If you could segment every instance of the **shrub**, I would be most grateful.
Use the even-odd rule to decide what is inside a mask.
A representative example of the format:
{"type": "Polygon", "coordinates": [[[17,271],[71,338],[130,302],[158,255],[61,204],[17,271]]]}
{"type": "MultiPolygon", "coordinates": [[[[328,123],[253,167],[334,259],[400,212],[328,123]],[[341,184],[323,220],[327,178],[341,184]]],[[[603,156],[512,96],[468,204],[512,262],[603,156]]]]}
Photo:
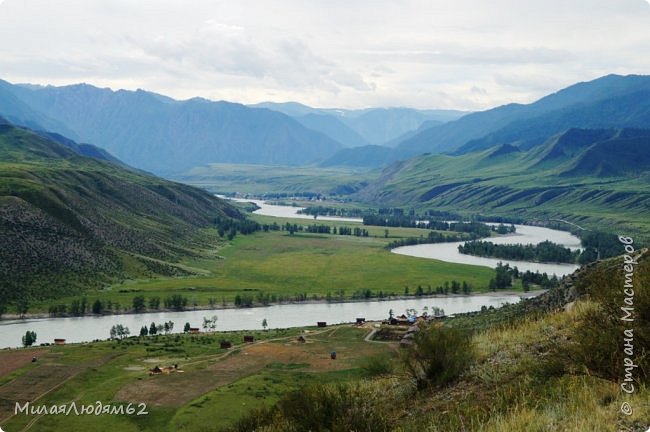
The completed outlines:
{"type": "Polygon", "coordinates": [[[361,365],[361,367],[368,376],[386,375],[391,373],[393,369],[391,359],[385,356],[374,356],[366,359],[361,365]]]}
{"type": "Polygon", "coordinates": [[[419,387],[424,387],[429,385],[440,386],[448,383],[457,378],[461,373],[467,369],[473,360],[474,354],[469,333],[457,328],[435,325],[431,325],[423,328],[414,335],[413,342],[407,349],[403,355],[403,360],[405,368],[417,382],[419,387]]]}

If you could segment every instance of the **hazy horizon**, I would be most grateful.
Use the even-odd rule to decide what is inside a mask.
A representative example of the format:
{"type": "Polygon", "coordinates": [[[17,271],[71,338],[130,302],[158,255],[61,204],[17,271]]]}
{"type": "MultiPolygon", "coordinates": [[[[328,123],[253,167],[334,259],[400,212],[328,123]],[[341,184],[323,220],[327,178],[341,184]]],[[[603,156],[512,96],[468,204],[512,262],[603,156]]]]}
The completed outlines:
{"type": "Polygon", "coordinates": [[[606,0],[565,2],[536,0],[523,2],[501,0],[487,4],[467,0],[451,4],[440,1],[405,0],[397,2],[283,1],[272,5],[255,0],[233,4],[198,0],[191,3],[169,0],[132,2],[99,0],[83,1],[3,0],[0,4],[0,38],[6,41],[0,61],[3,79],[13,82],[60,86],[84,82],[102,88],[134,90],[140,88],[181,100],[197,97],[247,104],[293,101],[320,108],[408,107],[422,109],[482,110],[508,103],[529,103],[576,82],[589,81],[607,74],[650,74],[650,4],[643,0],[606,0]]]}

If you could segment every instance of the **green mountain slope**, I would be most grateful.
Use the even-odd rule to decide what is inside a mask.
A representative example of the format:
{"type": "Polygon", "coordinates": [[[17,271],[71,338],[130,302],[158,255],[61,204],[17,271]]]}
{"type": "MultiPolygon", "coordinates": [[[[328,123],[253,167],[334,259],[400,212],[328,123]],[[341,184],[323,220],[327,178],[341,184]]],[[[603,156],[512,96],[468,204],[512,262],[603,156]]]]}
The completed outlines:
{"type": "Polygon", "coordinates": [[[24,296],[31,298],[49,298],[77,293],[115,279],[158,274],[185,274],[186,270],[174,264],[180,257],[194,254],[210,244],[210,236],[203,228],[213,226],[216,217],[242,218],[240,214],[226,203],[201,190],[124,168],[113,163],[82,156],[74,150],[27,130],[5,123],[0,126],[0,254],[0,293],[4,301],[11,301],[24,296]]]}
{"type": "Polygon", "coordinates": [[[404,206],[496,215],[520,216],[528,219],[543,218],[558,218],[593,227],[650,232],[650,131],[629,129],[589,131],[573,129],[549,138],[543,144],[527,151],[507,144],[462,155],[426,155],[390,165],[376,181],[357,193],[357,198],[384,206],[404,206]]]}

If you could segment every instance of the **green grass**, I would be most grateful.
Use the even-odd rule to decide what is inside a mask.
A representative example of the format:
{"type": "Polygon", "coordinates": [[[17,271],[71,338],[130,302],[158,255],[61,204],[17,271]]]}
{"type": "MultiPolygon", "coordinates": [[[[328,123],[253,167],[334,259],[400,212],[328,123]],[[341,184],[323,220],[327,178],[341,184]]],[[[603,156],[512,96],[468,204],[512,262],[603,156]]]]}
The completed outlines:
{"type": "MultiPolygon", "coordinates": [[[[373,357],[389,350],[387,345],[364,342],[368,330],[344,326],[328,328],[318,335],[313,327],[307,338],[312,342],[287,348],[299,353],[304,349],[311,353],[306,359],[298,363],[285,361],[286,356],[274,357],[272,353],[256,357],[260,368],[230,372],[223,385],[215,386],[183,403],[163,406],[147,403],[148,416],[96,415],[84,416],[47,415],[42,417],[20,414],[1,424],[4,430],[21,430],[33,422],[30,431],[86,430],[163,431],[189,430],[217,430],[244,415],[250,408],[264,404],[272,404],[283,394],[307,382],[317,383],[340,382],[358,379],[363,373],[356,365],[368,356],[373,357]],[[328,362],[311,364],[331,349],[339,350],[343,358],[337,361],[338,370],[327,370],[328,362]]],[[[29,363],[6,377],[21,380],[22,387],[29,388],[44,384],[29,374],[41,368],[61,368],[70,372],[71,376],[52,389],[53,381],[37,392],[50,391],[33,403],[48,406],[75,402],[77,406],[95,404],[97,400],[105,404],[118,405],[130,402],[120,398],[120,391],[127,387],[138,389],[143,384],[188,377],[188,389],[199,383],[206,372],[219,375],[223,364],[237,365],[242,354],[238,350],[265,346],[258,341],[281,338],[277,342],[265,342],[282,348],[304,329],[292,329],[266,332],[231,332],[195,335],[173,335],[84,344],[51,347],[49,354],[41,355],[37,364],[29,363]],[[186,373],[167,376],[149,377],[146,370],[156,364],[163,366],[177,361],[186,373]],[[222,337],[240,343],[229,356],[217,346],[222,337]],[[184,354],[147,350],[153,347],[164,348],[171,345],[182,347],[184,354]],[[240,344],[244,333],[254,333],[257,343],[252,345],[240,344]]],[[[9,382],[2,377],[0,397],[12,397],[5,386],[9,382]]],[[[143,394],[144,400],[158,397],[154,394],[143,394]]],[[[8,414],[0,411],[0,419],[8,414]]],[[[12,353],[0,352],[0,356],[12,353]]]]}
{"type": "MultiPolygon", "coordinates": [[[[452,280],[467,281],[477,291],[485,290],[495,270],[484,267],[456,264],[421,258],[398,255],[384,249],[385,244],[397,238],[424,235],[429,231],[412,228],[389,228],[389,238],[384,238],[384,227],[368,227],[370,237],[362,237],[301,233],[291,235],[282,231],[265,233],[261,232],[246,236],[237,236],[230,245],[215,250],[208,256],[186,260],[179,263],[203,273],[196,276],[131,280],[112,285],[109,289],[88,291],[86,295],[91,305],[95,299],[120,303],[122,307],[131,308],[133,296],[139,295],[162,298],[176,293],[188,297],[190,308],[195,301],[205,307],[213,297],[219,306],[224,301],[231,305],[236,295],[247,293],[255,296],[258,292],[287,296],[306,293],[310,298],[315,295],[321,298],[343,289],[348,298],[356,291],[369,289],[376,294],[381,291],[386,294],[402,295],[406,285],[412,295],[418,286],[434,288],[452,280]]],[[[72,296],[51,301],[32,304],[30,311],[46,311],[49,304],[69,304],[80,296],[72,296]]],[[[350,223],[317,221],[321,224],[354,226],[350,223]]],[[[313,222],[296,220],[297,223],[309,224],[313,222]]],[[[255,216],[261,223],[266,218],[255,216]]]]}
{"type": "Polygon", "coordinates": [[[517,216],[528,220],[562,218],[591,229],[605,231],[613,229],[650,238],[650,220],[647,207],[650,192],[648,176],[600,177],[586,175],[566,177],[561,175],[567,164],[535,166],[540,148],[492,160],[487,157],[493,149],[458,156],[438,155],[423,156],[409,160],[398,170],[390,175],[378,179],[369,190],[361,192],[354,198],[377,205],[411,207],[422,210],[427,209],[447,210],[467,215],[480,213],[495,216],[517,216]],[[431,189],[441,185],[455,185],[444,191],[435,191],[431,189]]]}

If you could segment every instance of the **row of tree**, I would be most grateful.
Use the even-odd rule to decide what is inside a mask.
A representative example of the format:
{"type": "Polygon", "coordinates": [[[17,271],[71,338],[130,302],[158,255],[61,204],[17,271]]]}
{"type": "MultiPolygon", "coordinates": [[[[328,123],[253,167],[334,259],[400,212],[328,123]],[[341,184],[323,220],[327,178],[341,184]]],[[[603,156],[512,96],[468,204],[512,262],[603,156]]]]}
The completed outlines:
{"type": "Polygon", "coordinates": [[[580,255],[580,250],[573,251],[558,244],[549,241],[545,241],[535,245],[529,244],[525,245],[519,244],[498,244],[488,241],[471,241],[458,246],[459,252],[463,254],[504,259],[510,259],[523,261],[542,262],[575,263],[580,255]]]}

